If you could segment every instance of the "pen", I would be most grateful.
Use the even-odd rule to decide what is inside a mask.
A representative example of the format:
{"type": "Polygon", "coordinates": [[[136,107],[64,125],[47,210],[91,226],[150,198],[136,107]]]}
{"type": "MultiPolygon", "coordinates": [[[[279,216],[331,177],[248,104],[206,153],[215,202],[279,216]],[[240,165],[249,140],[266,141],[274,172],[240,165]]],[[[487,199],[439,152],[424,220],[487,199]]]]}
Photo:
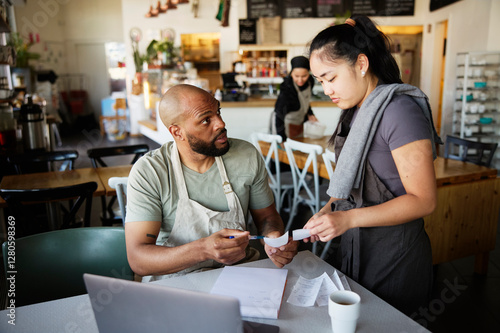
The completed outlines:
{"type": "MultiPolygon", "coordinates": [[[[264,239],[265,236],[260,236],[252,235],[254,236],[249,236],[249,239],[252,240],[260,239],[264,239]]],[[[231,239],[235,238],[235,236],[229,236],[229,239],[231,239]]]]}

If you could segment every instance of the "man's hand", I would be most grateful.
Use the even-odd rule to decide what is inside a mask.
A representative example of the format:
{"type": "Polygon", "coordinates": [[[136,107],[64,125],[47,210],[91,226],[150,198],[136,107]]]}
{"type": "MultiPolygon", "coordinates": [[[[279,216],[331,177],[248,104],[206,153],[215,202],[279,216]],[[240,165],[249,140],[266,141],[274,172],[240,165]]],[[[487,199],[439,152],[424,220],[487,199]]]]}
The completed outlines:
{"type": "MultiPolygon", "coordinates": [[[[297,254],[298,242],[293,240],[290,236],[289,241],[286,245],[276,248],[275,248],[265,244],[264,248],[268,256],[278,268],[282,268],[293,260],[293,257],[297,254]]],[[[274,232],[267,235],[267,237],[276,238],[282,236],[278,233],[274,232]]]]}
{"type": "Polygon", "coordinates": [[[204,243],[204,249],[207,257],[225,265],[231,265],[245,258],[246,255],[245,250],[249,243],[249,231],[242,231],[234,229],[223,229],[203,239],[204,243]]]}

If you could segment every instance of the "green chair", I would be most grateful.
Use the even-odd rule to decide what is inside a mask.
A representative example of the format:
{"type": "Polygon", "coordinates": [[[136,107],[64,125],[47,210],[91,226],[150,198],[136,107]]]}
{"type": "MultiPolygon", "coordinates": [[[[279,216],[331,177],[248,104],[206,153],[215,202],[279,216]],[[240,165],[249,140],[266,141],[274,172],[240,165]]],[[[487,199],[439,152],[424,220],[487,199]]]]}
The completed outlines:
{"type": "Polygon", "coordinates": [[[63,298],[87,293],[83,279],[83,274],[88,273],[130,280],[134,280],[134,274],[128,263],[126,252],[124,227],[89,227],[52,231],[20,238],[12,242],[4,242],[2,246],[4,265],[7,279],[10,275],[9,271],[16,271],[15,278],[15,306],[20,306],[63,298]],[[9,252],[15,254],[15,261],[9,263],[9,252]]]}

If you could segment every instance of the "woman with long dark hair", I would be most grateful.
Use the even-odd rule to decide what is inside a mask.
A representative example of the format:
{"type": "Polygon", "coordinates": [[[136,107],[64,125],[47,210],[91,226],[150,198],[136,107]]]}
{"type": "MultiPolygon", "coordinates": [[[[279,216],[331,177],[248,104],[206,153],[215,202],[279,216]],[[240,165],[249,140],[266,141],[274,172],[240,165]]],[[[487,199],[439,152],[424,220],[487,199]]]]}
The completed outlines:
{"type": "Polygon", "coordinates": [[[355,16],[346,20],[345,24],[330,27],[320,32],[312,41],[310,47],[310,63],[312,75],[322,84],[325,93],[342,111],[338,126],[330,141],[333,145],[337,158],[335,171],[328,190],[331,200],[304,226],[311,231],[311,241],[325,241],[341,236],[337,267],[346,274],[397,308],[409,315],[428,302],[432,285],[432,256],[430,242],[424,228],[423,217],[432,213],[436,206],[437,194],[433,162],[436,156],[435,143],[442,143],[435,130],[427,97],[418,88],[402,83],[399,69],[390,52],[390,44],[387,38],[367,16],[355,16]]]}

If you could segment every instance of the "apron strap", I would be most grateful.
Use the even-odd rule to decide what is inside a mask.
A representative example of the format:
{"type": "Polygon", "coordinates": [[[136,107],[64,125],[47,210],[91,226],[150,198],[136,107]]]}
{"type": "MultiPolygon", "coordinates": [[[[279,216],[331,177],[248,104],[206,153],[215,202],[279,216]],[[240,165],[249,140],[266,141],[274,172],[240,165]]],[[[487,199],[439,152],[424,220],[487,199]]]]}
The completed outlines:
{"type": "Polygon", "coordinates": [[[228,204],[229,202],[228,194],[233,193],[233,190],[228,178],[226,170],[223,162],[221,156],[216,156],[218,157],[215,157],[217,165],[222,182],[223,189],[225,194],[228,199],[228,204]]]}
{"type": "Polygon", "coordinates": [[[179,197],[183,197],[188,198],[188,193],[184,178],[179,154],[176,143],[174,141],[172,146],[171,157],[173,169],[174,176],[177,184],[177,188],[179,195],[179,197]]]}

